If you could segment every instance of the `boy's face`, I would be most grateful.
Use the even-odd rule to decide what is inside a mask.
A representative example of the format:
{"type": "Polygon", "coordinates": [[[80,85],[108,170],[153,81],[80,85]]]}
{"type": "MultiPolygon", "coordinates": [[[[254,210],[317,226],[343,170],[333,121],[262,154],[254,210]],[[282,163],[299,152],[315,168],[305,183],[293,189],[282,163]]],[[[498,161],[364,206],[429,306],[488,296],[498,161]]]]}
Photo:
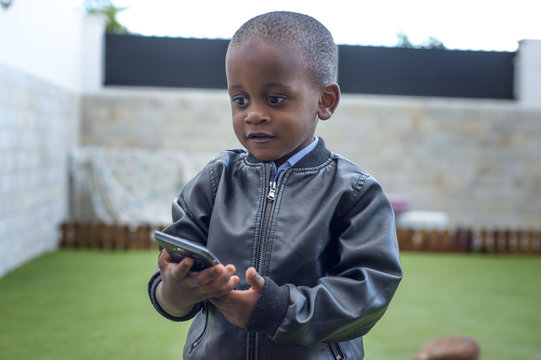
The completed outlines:
{"type": "Polygon", "coordinates": [[[310,143],[313,139],[317,123],[318,105],[322,92],[314,85],[309,72],[301,59],[294,50],[281,48],[255,40],[248,40],[229,49],[226,64],[228,90],[231,100],[234,131],[241,144],[257,158],[262,161],[274,161],[278,167],[290,157],[310,143]]]}

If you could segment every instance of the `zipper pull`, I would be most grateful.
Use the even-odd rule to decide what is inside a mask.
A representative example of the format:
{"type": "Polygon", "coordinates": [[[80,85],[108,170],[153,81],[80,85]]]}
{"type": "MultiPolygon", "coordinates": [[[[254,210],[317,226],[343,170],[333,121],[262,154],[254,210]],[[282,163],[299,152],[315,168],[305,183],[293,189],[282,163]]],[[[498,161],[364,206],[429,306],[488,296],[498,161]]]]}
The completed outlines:
{"type": "Polygon", "coordinates": [[[267,200],[268,199],[272,201],[273,201],[275,197],[276,187],[276,183],[275,181],[271,181],[269,184],[269,192],[267,196],[267,200]]]}

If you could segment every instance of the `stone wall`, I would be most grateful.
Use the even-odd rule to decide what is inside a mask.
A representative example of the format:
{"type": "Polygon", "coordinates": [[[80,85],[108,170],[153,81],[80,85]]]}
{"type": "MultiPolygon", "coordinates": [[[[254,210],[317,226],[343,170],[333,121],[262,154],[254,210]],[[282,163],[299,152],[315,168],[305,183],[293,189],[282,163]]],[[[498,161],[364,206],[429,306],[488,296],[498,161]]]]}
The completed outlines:
{"type": "Polygon", "coordinates": [[[539,227],[541,223],[541,202],[534,200],[541,198],[541,111],[523,109],[508,101],[483,101],[443,99],[417,99],[344,97],[340,111],[334,119],[320,128],[335,150],[355,160],[381,180],[388,192],[405,195],[409,200],[413,210],[446,211],[452,225],[485,226],[539,227]]]}
{"type": "Polygon", "coordinates": [[[67,214],[67,155],[77,142],[77,127],[79,112],[79,99],[77,95],[44,81],[2,65],[0,65],[0,134],[0,276],[21,263],[45,251],[56,248],[59,239],[58,224],[67,214]]]}
{"type": "MultiPolygon", "coordinates": [[[[541,222],[541,202],[534,200],[541,198],[541,109],[522,108],[512,101],[475,100],[344,95],[338,110],[331,120],[319,124],[318,132],[332,150],[355,161],[382,182],[388,193],[408,197],[411,210],[443,211],[448,214],[451,225],[538,227],[541,222]]],[[[228,96],[225,91],[124,88],[108,88],[98,93],[82,96],[81,145],[113,146],[176,149],[218,152],[223,149],[239,146],[232,130],[228,96]]]]}

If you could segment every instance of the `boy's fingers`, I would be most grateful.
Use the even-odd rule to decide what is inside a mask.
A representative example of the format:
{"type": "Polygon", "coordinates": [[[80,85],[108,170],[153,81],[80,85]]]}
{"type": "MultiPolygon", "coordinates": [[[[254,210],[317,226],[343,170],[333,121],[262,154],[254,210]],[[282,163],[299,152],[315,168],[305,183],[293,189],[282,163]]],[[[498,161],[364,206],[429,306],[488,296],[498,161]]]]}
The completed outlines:
{"type": "Polygon", "coordinates": [[[227,270],[221,263],[210,268],[205,269],[198,272],[192,272],[188,280],[187,284],[192,287],[206,287],[205,293],[211,293],[213,288],[219,283],[223,283],[230,279],[231,275],[227,270]]]}
{"type": "Polygon", "coordinates": [[[236,271],[236,269],[234,265],[230,264],[229,264],[225,266],[226,269],[231,275],[235,273],[236,271]]]}
{"type": "Polygon", "coordinates": [[[158,259],[158,265],[160,268],[165,267],[168,263],[172,262],[172,260],[168,252],[164,250],[163,249],[158,259]]]}
{"type": "Polygon", "coordinates": [[[231,290],[235,289],[239,282],[240,282],[240,278],[238,276],[234,275],[233,275],[230,280],[229,285],[230,283],[231,290]]]}
{"type": "Polygon", "coordinates": [[[265,285],[265,281],[264,277],[260,276],[255,269],[256,268],[250,267],[246,272],[246,278],[248,283],[253,289],[257,291],[261,291],[265,285]]]}
{"type": "Polygon", "coordinates": [[[210,298],[220,297],[228,295],[231,291],[235,289],[240,279],[236,275],[229,277],[226,282],[217,284],[216,283],[212,283],[205,286],[200,287],[200,291],[205,297],[210,298]]]}
{"type": "Polygon", "coordinates": [[[172,275],[175,280],[179,280],[184,278],[187,275],[191,268],[193,264],[193,259],[186,257],[178,264],[174,265],[172,272],[172,275]]]}

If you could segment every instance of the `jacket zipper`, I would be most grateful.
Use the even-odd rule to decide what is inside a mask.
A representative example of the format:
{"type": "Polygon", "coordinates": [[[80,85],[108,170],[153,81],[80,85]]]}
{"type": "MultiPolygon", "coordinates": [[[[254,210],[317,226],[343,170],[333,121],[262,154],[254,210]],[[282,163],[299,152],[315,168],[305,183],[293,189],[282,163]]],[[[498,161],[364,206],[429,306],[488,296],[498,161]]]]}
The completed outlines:
{"type": "MultiPolygon", "coordinates": [[[[266,203],[263,221],[262,231],[259,243],[257,256],[256,263],[256,269],[259,274],[263,268],[264,255],[268,234],[268,228],[274,200],[276,195],[276,181],[273,180],[269,182],[269,188],[267,196],[267,203],[266,203]]],[[[262,332],[255,332],[252,336],[253,349],[251,354],[250,359],[259,359],[259,350],[262,339],[262,332]]]]}
{"type": "Polygon", "coordinates": [[[269,190],[267,196],[267,200],[263,221],[262,234],[260,239],[257,258],[256,267],[257,272],[260,273],[263,267],[264,254],[268,235],[268,229],[270,217],[272,209],[273,202],[275,198],[276,190],[276,181],[271,181],[269,184],[269,190]]]}
{"type": "Polygon", "coordinates": [[[343,360],[346,358],[345,357],[339,346],[339,344],[333,343],[329,343],[328,345],[327,343],[330,352],[334,360],[343,360]]]}
{"type": "Polygon", "coordinates": [[[198,345],[202,340],[205,334],[207,328],[208,322],[208,312],[206,309],[206,304],[204,304],[202,310],[202,312],[205,316],[205,320],[204,327],[201,333],[195,340],[192,344],[190,348],[189,353],[191,353],[198,345]]]}

